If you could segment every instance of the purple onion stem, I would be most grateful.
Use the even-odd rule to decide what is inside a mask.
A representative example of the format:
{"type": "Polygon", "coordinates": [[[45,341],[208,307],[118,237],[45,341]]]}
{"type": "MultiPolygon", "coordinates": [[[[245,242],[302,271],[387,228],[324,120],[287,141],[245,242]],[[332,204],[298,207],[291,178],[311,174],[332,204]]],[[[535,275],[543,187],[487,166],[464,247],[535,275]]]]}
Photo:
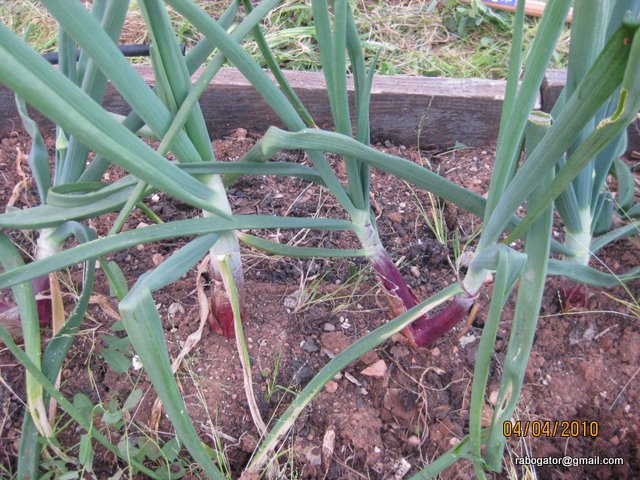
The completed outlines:
{"type": "MultiPolygon", "coordinates": [[[[36,304],[40,326],[45,326],[50,325],[52,321],[52,302],[50,296],[50,284],[48,275],[33,279],[32,284],[36,300],[36,304]]],[[[21,337],[22,327],[19,312],[17,305],[11,302],[0,301],[0,323],[15,337],[21,337]]]]}
{"type": "MultiPolygon", "coordinates": [[[[423,347],[432,345],[441,337],[451,330],[454,326],[465,318],[469,308],[473,305],[475,298],[465,294],[457,296],[439,313],[430,317],[424,315],[415,320],[409,327],[405,328],[402,332],[411,342],[414,346],[423,347]]],[[[383,249],[373,260],[373,265],[390,297],[395,298],[396,302],[391,302],[394,315],[404,313],[393,308],[394,304],[401,303],[405,311],[411,309],[419,303],[418,299],[406,282],[398,269],[383,249]]]]}
{"type": "Polygon", "coordinates": [[[451,330],[454,326],[465,318],[467,313],[474,302],[476,298],[463,294],[454,297],[442,311],[435,315],[429,318],[421,317],[411,324],[411,329],[413,333],[413,340],[417,347],[425,347],[433,345],[439,338],[451,330]]]}

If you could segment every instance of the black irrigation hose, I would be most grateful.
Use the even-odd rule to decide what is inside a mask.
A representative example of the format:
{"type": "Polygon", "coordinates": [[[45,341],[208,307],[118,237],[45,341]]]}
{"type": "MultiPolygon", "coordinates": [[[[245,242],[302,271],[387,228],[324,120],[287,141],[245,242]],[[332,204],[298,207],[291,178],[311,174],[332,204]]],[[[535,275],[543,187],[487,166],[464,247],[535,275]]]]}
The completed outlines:
{"type": "MultiPolygon", "coordinates": [[[[150,46],[146,44],[134,44],[132,45],[120,45],[118,46],[120,50],[125,57],[143,57],[150,56],[150,46]]],[[[41,56],[50,63],[55,65],[58,64],[59,58],[58,52],[54,52],[50,53],[44,54],[41,56]]],[[[186,53],[186,45],[181,45],[180,47],[183,55],[186,53]]],[[[76,49],[76,60],[78,60],[80,55],[81,49],[76,49]]]]}

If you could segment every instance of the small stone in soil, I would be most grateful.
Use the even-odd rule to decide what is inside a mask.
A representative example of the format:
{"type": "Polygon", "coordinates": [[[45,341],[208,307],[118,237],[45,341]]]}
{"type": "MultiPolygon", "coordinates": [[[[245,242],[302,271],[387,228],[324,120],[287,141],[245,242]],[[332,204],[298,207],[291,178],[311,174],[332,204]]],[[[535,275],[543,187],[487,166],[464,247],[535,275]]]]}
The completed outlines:
{"type": "Polygon", "coordinates": [[[246,140],[247,134],[247,130],[242,128],[237,128],[230,136],[230,137],[242,141],[246,140]]]}
{"type": "Polygon", "coordinates": [[[331,323],[324,323],[323,328],[324,331],[327,332],[331,332],[335,331],[336,327],[331,323]]]}
{"type": "Polygon", "coordinates": [[[338,383],[332,380],[328,382],[327,383],[324,388],[329,393],[334,393],[337,391],[338,387],[338,383]]]}
{"type": "Polygon", "coordinates": [[[164,257],[162,254],[158,253],[157,253],[152,256],[152,263],[154,266],[158,266],[164,261],[164,257]]]}
{"type": "Polygon", "coordinates": [[[387,371],[387,366],[384,360],[380,359],[363,370],[362,370],[361,374],[366,376],[373,377],[377,378],[384,377],[387,371]]]}
{"type": "Polygon", "coordinates": [[[597,328],[595,324],[596,323],[591,323],[587,328],[583,334],[583,339],[588,342],[591,342],[594,338],[598,332],[597,328]]]}
{"type": "Polygon", "coordinates": [[[311,339],[307,340],[303,340],[300,345],[303,350],[312,353],[319,351],[319,348],[317,344],[311,339]]]}
{"type": "Polygon", "coordinates": [[[325,333],[320,336],[320,341],[323,347],[330,352],[337,354],[346,348],[351,344],[351,340],[344,333],[340,332],[328,332],[330,333],[325,333]]]}
{"type": "Polygon", "coordinates": [[[184,313],[184,307],[178,302],[173,302],[168,308],[168,313],[170,317],[174,316],[178,313],[184,313]]]}
{"type": "Polygon", "coordinates": [[[388,218],[392,223],[396,224],[400,224],[403,218],[403,217],[400,213],[396,212],[392,212],[388,214],[388,218]]]}
{"type": "Polygon", "coordinates": [[[255,450],[257,446],[257,442],[252,436],[248,434],[244,434],[241,438],[240,442],[242,451],[249,453],[253,453],[255,450]]]}
{"type": "Polygon", "coordinates": [[[313,377],[314,373],[313,369],[306,363],[299,367],[294,376],[292,380],[292,385],[296,386],[299,385],[305,385],[313,377]]]}
{"type": "Polygon", "coordinates": [[[417,448],[421,443],[421,442],[420,438],[415,435],[411,435],[407,440],[408,447],[409,446],[413,448],[417,448]]]}
{"type": "Polygon", "coordinates": [[[408,421],[415,419],[418,414],[416,403],[418,396],[412,392],[396,388],[389,388],[386,392],[383,401],[383,407],[393,415],[408,421]]]}
{"type": "Polygon", "coordinates": [[[466,335],[462,337],[458,339],[458,341],[463,348],[472,343],[477,339],[474,335],[466,335]]]}

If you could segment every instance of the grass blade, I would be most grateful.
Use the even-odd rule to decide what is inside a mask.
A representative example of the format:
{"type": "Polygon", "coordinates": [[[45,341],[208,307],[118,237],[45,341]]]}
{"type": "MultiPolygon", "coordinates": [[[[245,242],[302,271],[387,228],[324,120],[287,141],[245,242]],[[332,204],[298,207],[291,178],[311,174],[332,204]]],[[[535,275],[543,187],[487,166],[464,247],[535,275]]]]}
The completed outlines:
{"type": "Polygon", "coordinates": [[[595,254],[607,245],[619,239],[634,233],[640,233],[640,222],[632,222],[632,223],[611,231],[594,239],[591,243],[590,251],[595,254]]]}
{"type": "MultiPolygon", "coordinates": [[[[549,259],[548,275],[563,276],[582,284],[599,287],[610,287],[617,286],[628,281],[636,279],[640,276],[640,267],[637,267],[623,274],[618,274],[606,273],[587,266],[565,261],[554,259],[549,259]]],[[[635,227],[637,232],[638,227],[637,224],[635,227]]],[[[629,232],[624,235],[628,236],[629,232]]]]}
{"type": "MultiPolygon", "coordinates": [[[[471,453],[480,460],[482,456],[481,448],[482,416],[485,403],[484,398],[489,375],[489,368],[493,355],[501,314],[513,284],[509,285],[509,277],[520,273],[524,264],[524,259],[517,265],[510,264],[509,255],[501,252],[498,262],[489,309],[478,348],[475,363],[469,411],[469,440],[471,444],[471,453]]],[[[474,469],[478,478],[484,478],[482,462],[477,460],[473,462],[474,469]]]]}
{"type": "MultiPolygon", "coordinates": [[[[206,59],[213,50],[214,46],[209,40],[205,38],[186,55],[185,60],[190,75],[194,73],[197,69],[206,59]]],[[[81,181],[96,181],[100,179],[110,162],[100,154],[96,156],[81,177],[81,181]]],[[[134,110],[128,114],[126,118],[122,123],[125,127],[134,132],[140,134],[139,130],[145,125],[134,110]]],[[[224,28],[228,28],[236,14],[238,7],[237,2],[233,2],[227,9],[224,14],[220,17],[219,22],[224,28]]],[[[178,131],[172,133],[168,130],[165,136],[170,136],[172,140],[178,131]]],[[[152,138],[159,138],[156,134],[152,138]]],[[[181,120],[175,119],[174,123],[181,120]]],[[[149,127],[144,127],[147,131],[149,127]]]]}
{"type": "MultiPolygon", "coordinates": [[[[565,87],[567,98],[570,98],[582,79],[586,76],[604,46],[606,39],[606,33],[609,22],[611,2],[603,2],[596,0],[579,0],[574,7],[574,19],[571,30],[571,46],[567,71],[567,81],[565,87]]],[[[590,162],[573,180],[573,184],[579,209],[583,211],[590,208],[593,185],[593,173],[594,163],[590,162]]],[[[585,140],[594,127],[597,120],[595,115],[580,133],[567,153],[571,155],[585,140]]],[[[591,230],[591,224],[585,224],[591,219],[591,215],[584,215],[578,232],[591,230]]]]}
{"type": "MultiPolygon", "coordinates": [[[[613,116],[602,121],[597,127],[574,152],[546,190],[547,203],[556,199],[576,175],[587,166],[594,156],[608,146],[611,141],[619,136],[635,118],[640,107],[640,83],[636,81],[640,74],[640,34],[636,33],[633,43],[634,48],[626,70],[617,111],[613,116]]],[[[536,208],[531,210],[510,236],[512,238],[526,230],[541,212],[544,206],[540,205],[536,208]]],[[[513,185],[509,187],[511,191],[516,191],[513,185]]]]}
{"type": "MultiPolygon", "coordinates": [[[[193,48],[186,54],[185,59],[189,73],[192,74],[202,65],[206,62],[208,58],[215,48],[215,43],[210,40],[209,38],[205,37],[193,48]]],[[[240,6],[239,0],[233,0],[218,20],[218,24],[225,30],[229,29],[234,21],[240,6]]]]}
{"type": "MultiPolygon", "coordinates": [[[[43,3],[60,24],[88,53],[124,98],[151,129],[160,137],[164,135],[172,120],[172,114],[163,104],[158,97],[138,74],[130,63],[121,53],[118,48],[109,38],[97,22],[84,8],[80,3],[57,0],[44,0],[43,3]]],[[[181,161],[195,161],[200,155],[184,132],[180,132],[171,148],[181,161]]]]}
{"type": "MultiPolygon", "coordinates": [[[[192,87],[188,70],[177,39],[174,34],[172,25],[165,7],[159,0],[146,0],[140,3],[141,10],[146,20],[159,62],[155,66],[163,71],[168,82],[167,89],[174,100],[176,109],[183,103],[192,87]]],[[[193,160],[209,161],[214,159],[214,154],[200,106],[196,103],[190,110],[190,115],[184,123],[184,128],[189,138],[199,153],[199,157],[193,160]]]]}
{"type": "Polygon", "coordinates": [[[246,342],[242,325],[241,304],[240,292],[236,283],[232,265],[227,254],[221,262],[221,271],[225,286],[226,293],[228,292],[233,310],[236,344],[243,373],[243,382],[248,405],[253,422],[261,436],[265,434],[266,430],[266,425],[263,420],[256,401],[253,386],[250,360],[248,347],[246,342]]]}
{"type": "MultiPolygon", "coordinates": [[[[293,89],[281,70],[275,57],[266,40],[261,28],[258,24],[252,31],[255,40],[266,64],[276,80],[281,89],[289,101],[294,107],[307,126],[315,128],[316,125],[311,115],[306,108],[293,89]]],[[[243,0],[243,5],[248,14],[254,10],[250,0],[243,0]]]]}
{"type": "MultiPolygon", "coordinates": [[[[136,177],[128,176],[112,184],[96,189],[104,184],[90,182],[53,187],[49,192],[47,205],[42,205],[24,210],[14,209],[0,216],[0,227],[23,229],[52,227],[71,220],[80,220],[119,210],[130,197],[137,182],[136,177]],[[88,193],[74,193],[83,191],[88,193]]],[[[180,164],[179,168],[193,175],[200,174],[225,174],[294,176],[323,185],[322,179],[316,171],[306,166],[279,162],[259,164],[235,163],[216,163],[202,162],[191,164],[180,164]]],[[[153,191],[151,187],[145,192],[146,196],[153,191]]]]}
{"type": "Polygon", "coordinates": [[[617,196],[616,200],[619,208],[623,211],[630,209],[632,207],[634,199],[635,181],[630,169],[624,161],[617,157],[614,161],[614,171],[616,179],[618,183],[617,196]]]}
{"type": "Polygon", "coordinates": [[[294,133],[284,131],[275,127],[270,127],[263,137],[246,156],[243,160],[256,162],[265,161],[273,156],[278,150],[297,149],[336,153],[346,157],[350,157],[392,174],[412,184],[428,190],[440,197],[455,204],[476,215],[480,216],[484,213],[485,200],[478,195],[469,191],[410,161],[378,151],[362,144],[351,138],[341,134],[314,129],[305,129],[294,133]]]}
{"type": "MultiPolygon", "coordinates": [[[[375,70],[381,52],[379,48],[367,72],[365,66],[363,49],[359,38],[352,9],[347,7],[347,20],[346,45],[353,72],[355,98],[356,140],[368,146],[370,142],[370,104],[371,92],[375,70]]],[[[365,211],[370,208],[369,194],[370,186],[369,166],[365,163],[359,162],[360,189],[363,193],[365,211]]]]}
{"type": "MultiPolygon", "coordinates": [[[[323,0],[312,0],[312,8],[315,22],[316,38],[318,43],[329,100],[336,131],[347,136],[352,136],[352,129],[346,81],[346,50],[348,14],[348,5],[346,0],[339,0],[333,2],[334,10],[334,24],[332,32],[330,23],[327,2],[323,0]]],[[[367,184],[360,176],[361,172],[360,163],[354,159],[346,157],[345,163],[349,187],[350,198],[356,208],[360,210],[365,210],[368,203],[368,192],[362,192],[362,186],[367,184]]]]}
{"type": "MultiPolygon", "coordinates": [[[[471,445],[469,435],[462,437],[459,443],[427,465],[426,467],[408,479],[412,480],[432,479],[461,459],[466,459],[471,461],[478,460],[471,452],[471,445]]],[[[487,430],[482,430],[482,442],[486,443],[487,430]]]]}
{"type": "Polygon", "coordinates": [[[17,467],[16,478],[23,479],[38,478],[39,472],[41,446],[39,443],[40,436],[34,422],[29,414],[25,414],[23,418],[23,422],[20,434],[20,442],[18,452],[18,463],[17,467]]]}
{"type": "MultiPolygon", "coordinates": [[[[110,2],[106,6],[104,1],[95,3],[91,13],[100,24],[109,37],[112,43],[116,44],[120,36],[129,4],[128,1],[110,2]]],[[[97,104],[102,104],[106,88],[107,80],[94,61],[88,56],[86,51],[82,51],[77,65],[79,85],[97,104]]],[[[57,173],[56,182],[58,184],[76,181],[86,168],[87,159],[89,152],[89,148],[79,142],[75,137],[71,136],[63,164],[57,173]]],[[[75,59],[75,45],[73,53],[75,59]]]]}
{"type": "MultiPolygon", "coordinates": [[[[196,82],[180,103],[179,108],[170,126],[163,137],[163,145],[167,147],[171,144],[178,133],[189,118],[193,109],[198,108],[199,110],[198,100],[208,87],[210,83],[219,70],[223,65],[226,59],[223,54],[218,53],[211,61],[204,70],[196,82]]],[[[231,35],[232,38],[238,41],[245,37],[248,33],[280,0],[265,0],[259,5],[236,27],[231,35]]]]}
{"type": "MultiPolygon", "coordinates": [[[[611,172],[614,161],[624,155],[628,148],[628,143],[627,132],[625,131],[615,139],[600,152],[596,157],[594,161],[594,174],[591,197],[592,195],[592,211],[595,207],[595,205],[599,200],[598,198],[604,189],[607,178],[611,172]]],[[[614,113],[615,103],[614,103],[608,117],[614,113]]],[[[614,96],[617,101],[619,93],[614,96]]]]}
{"type": "MultiPolygon", "coordinates": [[[[293,106],[287,101],[286,97],[244,49],[226,33],[223,29],[195,4],[189,0],[166,0],[168,4],[180,13],[205,35],[211,39],[221,51],[243,74],[263,97],[277,115],[290,130],[298,130],[305,128],[305,124],[300,117],[293,106]]],[[[325,184],[332,192],[338,201],[352,217],[357,217],[359,213],[325,158],[321,154],[314,153],[309,156],[323,179],[325,184]]]]}

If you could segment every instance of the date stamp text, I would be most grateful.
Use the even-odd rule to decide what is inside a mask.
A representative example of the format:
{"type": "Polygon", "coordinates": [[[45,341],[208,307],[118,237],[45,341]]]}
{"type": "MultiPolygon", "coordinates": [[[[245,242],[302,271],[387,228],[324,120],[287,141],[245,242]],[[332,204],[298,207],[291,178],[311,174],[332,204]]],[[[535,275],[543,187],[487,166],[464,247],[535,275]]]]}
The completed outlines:
{"type": "Polygon", "coordinates": [[[530,437],[548,437],[575,438],[580,437],[595,438],[599,435],[600,427],[598,421],[578,421],[540,420],[530,421],[507,421],[503,423],[503,435],[507,438],[514,437],[519,438],[530,437]]]}

